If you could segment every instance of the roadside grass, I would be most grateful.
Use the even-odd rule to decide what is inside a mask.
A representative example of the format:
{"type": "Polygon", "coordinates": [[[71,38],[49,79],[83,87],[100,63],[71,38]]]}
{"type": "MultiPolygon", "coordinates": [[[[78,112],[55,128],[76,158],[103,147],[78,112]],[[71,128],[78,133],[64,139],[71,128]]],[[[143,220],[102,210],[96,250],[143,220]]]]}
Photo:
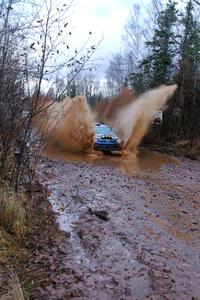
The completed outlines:
{"type": "Polygon", "coordinates": [[[6,283],[3,284],[1,288],[2,290],[1,300],[25,300],[25,294],[21,286],[19,279],[17,275],[14,271],[10,270],[7,271],[7,272],[4,270],[1,271],[0,269],[0,274],[2,273],[4,277],[4,279],[6,283]]]}
{"type": "Polygon", "coordinates": [[[13,191],[6,183],[2,183],[4,184],[0,184],[0,210],[1,216],[0,221],[0,225],[8,234],[12,235],[15,239],[20,240],[23,238],[25,232],[26,222],[26,214],[23,205],[26,201],[26,198],[24,194],[20,193],[18,194],[13,191]]]}
{"type": "Polygon", "coordinates": [[[17,194],[8,186],[6,182],[2,181],[0,183],[0,300],[19,300],[28,299],[23,289],[18,276],[17,273],[18,266],[20,262],[26,255],[26,250],[22,247],[22,243],[26,230],[26,224],[27,220],[26,213],[24,208],[24,204],[27,200],[25,195],[21,193],[17,194]]]}
{"type": "Polygon", "coordinates": [[[188,150],[187,158],[188,157],[194,160],[200,160],[200,143],[199,145],[195,145],[197,146],[191,148],[189,152],[188,150]]]}
{"type": "Polygon", "coordinates": [[[179,157],[186,157],[191,159],[200,161],[200,143],[199,139],[196,144],[192,145],[190,140],[186,139],[177,138],[169,139],[165,139],[160,136],[158,136],[150,134],[149,136],[145,137],[145,138],[141,146],[146,148],[150,150],[156,151],[179,157]]]}

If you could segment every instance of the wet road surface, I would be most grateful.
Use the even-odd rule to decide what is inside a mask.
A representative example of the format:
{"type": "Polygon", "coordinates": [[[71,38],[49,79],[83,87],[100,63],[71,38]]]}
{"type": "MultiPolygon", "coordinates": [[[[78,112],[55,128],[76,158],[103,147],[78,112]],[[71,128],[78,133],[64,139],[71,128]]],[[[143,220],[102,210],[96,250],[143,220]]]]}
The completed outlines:
{"type": "Polygon", "coordinates": [[[57,158],[63,160],[63,161],[82,162],[88,163],[99,166],[104,166],[118,169],[130,175],[134,174],[139,171],[155,171],[160,169],[162,165],[171,163],[176,164],[180,161],[174,157],[173,158],[168,155],[158,153],[158,152],[141,149],[137,155],[134,154],[129,156],[121,156],[120,153],[114,152],[110,155],[104,155],[101,151],[97,151],[93,154],[78,154],[63,152],[55,148],[46,148],[43,152],[43,156],[51,158],[57,158]]]}
{"type": "Polygon", "coordinates": [[[40,167],[41,180],[48,186],[50,192],[49,199],[54,209],[58,214],[58,221],[61,228],[69,233],[70,238],[62,243],[67,247],[65,259],[62,261],[63,269],[58,278],[55,279],[56,284],[50,285],[44,293],[44,299],[75,299],[97,299],[101,300],[124,299],[170,299],[193,300],[200,299],[200,176],[200,163],[184,159],[174,160],[166,156],[149,152],[140,153],[139,159],[126,161],[118,157],[113,158],[105,157],[98,160],[98,166],[93,163],[69,161],[60,154],[57,159],[43,157],[40,167]]]}

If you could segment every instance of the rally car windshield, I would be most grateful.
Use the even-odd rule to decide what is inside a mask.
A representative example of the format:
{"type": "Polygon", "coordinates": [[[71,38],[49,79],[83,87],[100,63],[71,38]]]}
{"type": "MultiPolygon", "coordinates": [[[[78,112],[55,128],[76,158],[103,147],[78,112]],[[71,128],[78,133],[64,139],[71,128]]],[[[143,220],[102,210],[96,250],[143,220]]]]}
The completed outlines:
{"type": "Polygon", "coordinates": [[[95,125],[95,133],[99,135],[101,134],[102,135],[109,135],[113,134],[113,132],[109,127],[104,125],[102,126],[97,125],[96,127],[95,125]]]}

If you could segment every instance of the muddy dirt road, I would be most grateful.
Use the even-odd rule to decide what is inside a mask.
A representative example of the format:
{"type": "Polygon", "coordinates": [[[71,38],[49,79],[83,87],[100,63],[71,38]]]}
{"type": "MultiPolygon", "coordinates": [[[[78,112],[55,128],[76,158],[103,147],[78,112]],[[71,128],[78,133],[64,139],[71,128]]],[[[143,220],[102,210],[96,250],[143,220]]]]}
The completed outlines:
{"type": "Polygon", "coordinates": [[[184,159],[178,161],[152,153],[142,153],[148,163],[143,162],[142,157],[134,163],[136,168],[131,167],[131,162],[117,163],[115,157],[115,164],[111,163],[106,166],[100,161],[99,165],[83,162],[65,160],[61,154],[58,159],[42,157],[40,168],[41,179],[49,188],[49,199],[54,209],[57,213],[57,219],[61,228],[69,233],[69,238],[62,241],[61,249],[63,254],[60,263],[61,268],[59,275],[55,275],[54,282],[49,284],[43,292],[43,299],[88,299],[92,300],[145,299],[171,299],[192,300],[200,299],[200,167],[200,163],[184,159]]]}

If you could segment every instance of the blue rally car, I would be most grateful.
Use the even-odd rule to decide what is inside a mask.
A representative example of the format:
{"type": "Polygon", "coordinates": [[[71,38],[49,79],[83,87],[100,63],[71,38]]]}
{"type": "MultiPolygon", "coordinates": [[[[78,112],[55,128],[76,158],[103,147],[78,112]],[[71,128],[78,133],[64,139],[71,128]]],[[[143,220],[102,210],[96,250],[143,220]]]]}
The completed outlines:
{"type": "Polygon", "coordinates": [[[95,134],[94,149],[99,151],[106,152],[121,150],[122,144],[121,140],[120,139],[114,132],[110,127],[104,124],[96,123],[95,126],[95,134]]]}

